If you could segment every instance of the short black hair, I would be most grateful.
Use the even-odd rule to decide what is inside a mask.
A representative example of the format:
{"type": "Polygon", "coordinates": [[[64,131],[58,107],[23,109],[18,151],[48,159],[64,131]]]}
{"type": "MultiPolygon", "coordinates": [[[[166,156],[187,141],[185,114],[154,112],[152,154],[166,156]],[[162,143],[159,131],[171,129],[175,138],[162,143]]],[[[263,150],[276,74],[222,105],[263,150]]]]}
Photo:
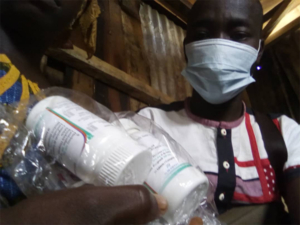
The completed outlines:
{"type": "MultiPolygon", "coordinates": [[[[245,1],[252,1],[254,5],[254,9],[253,14],[255,17],[256,15],[258,19],[259,17],[259,24],[262,28],[263,24],[263,8],[261,3],[260,0],[242,0],[245,1]]],[[[195,11],[198,10],[198,5],[199,5],[201,1],[212,1],[210,0],[196,0],[196,1],[191,9],[189,14],[188,17],[188,26],[190,22],[192,22],[195,11]]]]}

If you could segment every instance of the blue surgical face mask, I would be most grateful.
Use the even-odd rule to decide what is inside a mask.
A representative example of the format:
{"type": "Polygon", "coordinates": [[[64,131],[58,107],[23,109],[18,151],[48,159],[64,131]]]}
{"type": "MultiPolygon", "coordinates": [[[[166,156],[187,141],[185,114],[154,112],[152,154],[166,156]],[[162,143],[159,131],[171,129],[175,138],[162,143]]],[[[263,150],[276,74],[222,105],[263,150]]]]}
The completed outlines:
{"type": "Polygon", "coordinates": [[[197,41],[186,45],[185,47],[188,63],[186,67],[182,72],[182,74],[199,94],[208,102],[212,104],[220,104],[228,101],[239,94],[241,92],[251,83],[255,81],[251,75],[251,67],[257,59],[259,51],[256,49],[248,45],[223,39],[206,39],[208,40],[197,41]]]}

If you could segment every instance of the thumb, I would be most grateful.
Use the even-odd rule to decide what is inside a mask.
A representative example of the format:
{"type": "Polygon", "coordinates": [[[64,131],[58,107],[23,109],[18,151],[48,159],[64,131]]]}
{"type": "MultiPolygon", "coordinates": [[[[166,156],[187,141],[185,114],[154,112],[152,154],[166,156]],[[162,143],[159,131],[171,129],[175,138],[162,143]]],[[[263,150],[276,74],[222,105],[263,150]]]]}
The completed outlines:
{"type": "Polygon", "coordinates": [[[148,191],[148,189],[143,186],[125,186],[121,187],[114,187],[109,190],[112,191],[114,188],[113,195],[110,191],[109,201],[112,202],[110,212],[112,213],[114,220],[113,218],[112,224],[144,224],[154,220],[158,218],[167,211],[168,206],[167,202],[163,197],[158,195],[154,195],[148,191]]]}
{"type": "Polygon", "coordinates": [[[193,217],[195,218],[192,218],[189,224],[190,225],[203,225],[203,220],[202,219],[198,217],[193,217]]]}

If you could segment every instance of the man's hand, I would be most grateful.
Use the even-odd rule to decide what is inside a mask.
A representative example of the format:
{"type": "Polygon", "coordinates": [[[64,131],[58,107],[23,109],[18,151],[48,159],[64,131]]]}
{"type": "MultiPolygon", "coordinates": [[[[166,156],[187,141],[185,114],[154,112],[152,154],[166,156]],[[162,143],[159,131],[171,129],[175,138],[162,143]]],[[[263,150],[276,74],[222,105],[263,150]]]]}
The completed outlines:
{"type": "Polygon", "coordinates": [[[91,186],[54,192],[40,196],[30,198],[21,202],[13,207],[0,211],[0,224],[144,224],[157,218],[167,210],[167,203],[165,199],[159,196],[153,196],[144,186],[105,187],[96,187],[91,186]]]}
{"type": "Polygon", "coordinates": [[[284,197],[286,202],[292,219],[294,224],[300,224],[300,178],[294,178],[294,179],[287,183],[286,186],[285,195],[284,197]]]}

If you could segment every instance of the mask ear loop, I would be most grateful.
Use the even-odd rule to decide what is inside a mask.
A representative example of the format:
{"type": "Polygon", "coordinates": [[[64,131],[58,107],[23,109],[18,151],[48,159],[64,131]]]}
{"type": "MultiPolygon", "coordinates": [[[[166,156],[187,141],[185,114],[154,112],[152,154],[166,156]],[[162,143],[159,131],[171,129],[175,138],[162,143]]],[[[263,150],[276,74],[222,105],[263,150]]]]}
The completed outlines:
{"type": "Polygon", "coordinates": [[[259,44],[258,53],[259,53],[261,49],[261,45],[262,39],[259,39],[259,44]]]}
{"type": "MultiPolygon", "coordinates": [[[[261,45],[262,39],[259,39],[259,46],[257,51],[257,55],[258,55],[261,49],[261,45]]],[[[250,74],[251,77],[253,77],[253,70],[250,74]]]]}

